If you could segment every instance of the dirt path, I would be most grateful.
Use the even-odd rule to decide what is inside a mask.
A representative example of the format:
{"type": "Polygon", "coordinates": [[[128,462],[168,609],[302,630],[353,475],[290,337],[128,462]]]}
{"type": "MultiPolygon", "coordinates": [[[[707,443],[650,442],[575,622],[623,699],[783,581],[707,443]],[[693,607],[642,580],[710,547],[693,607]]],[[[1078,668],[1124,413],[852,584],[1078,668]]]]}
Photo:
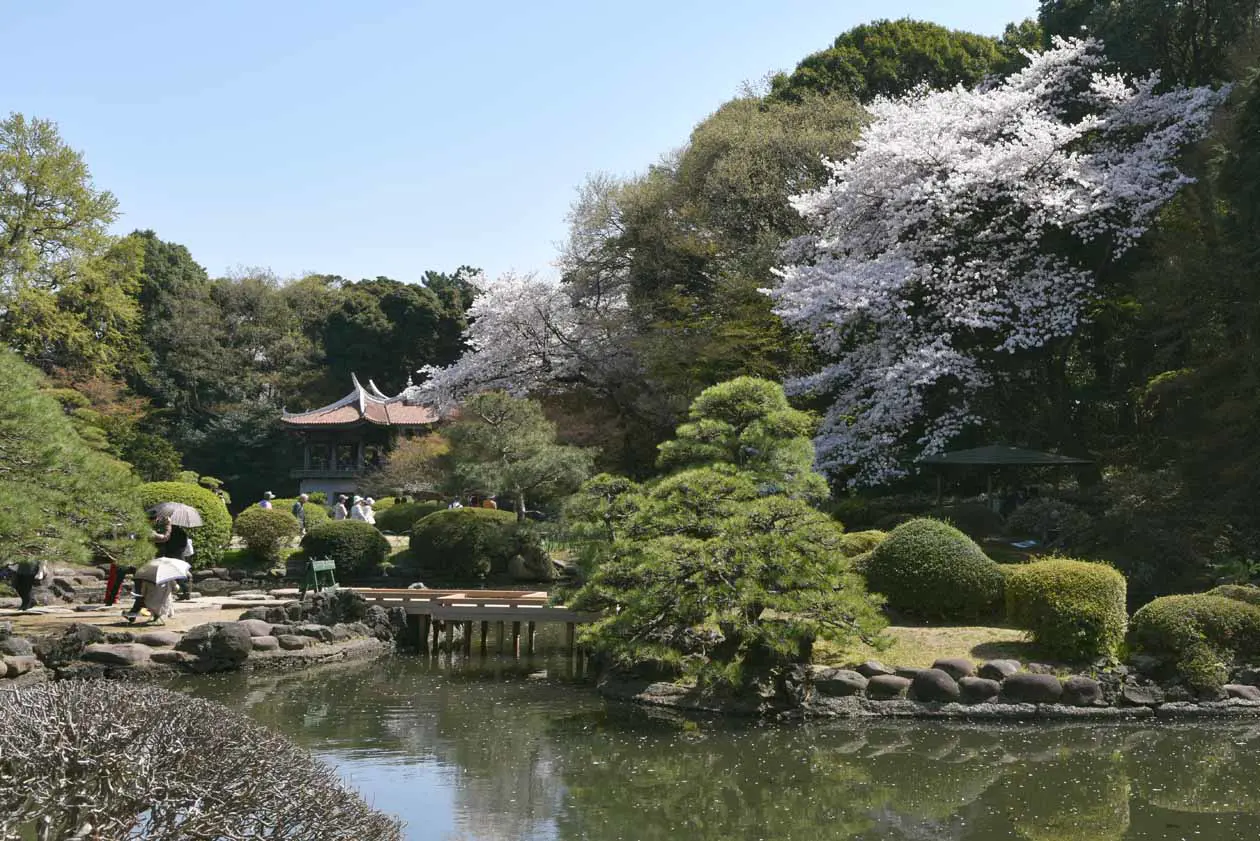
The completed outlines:
{"type": "MultiPolygon", "coordinates": [[[[143,623],[147,616],[133,624],[127,622],[120,614],[130,606],[130,599],[123,599],[118,605],[106,608],[99,605],[91,605],[92,610],[77,610],[71,605],[42,608],[26,612],[0,608],[0,621],[12,622],[15,635],[45,635],[54,633],[74,623],[86,623],[113,629],[130,629],[146,627],[143,623]]],[[[165,621],[166,630],[185,631],[194,626],[214,621],[229,621],[238,619],[243,612],[252,607],[284,604],[284,599],[242,599],[238,597],[203,597],[175,604],[175,615],[165,621]]]]}

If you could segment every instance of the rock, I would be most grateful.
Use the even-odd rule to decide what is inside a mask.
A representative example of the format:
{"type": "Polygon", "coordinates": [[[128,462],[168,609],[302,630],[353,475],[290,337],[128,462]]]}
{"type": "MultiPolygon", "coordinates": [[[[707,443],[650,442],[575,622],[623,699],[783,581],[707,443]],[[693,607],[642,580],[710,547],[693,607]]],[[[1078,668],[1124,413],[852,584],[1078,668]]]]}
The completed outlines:
{"type": "MultiPolygon", "coordinates": [[[[1239,671],[1235,682],[1238,684],[1243,684],[1255,686],[1260,686],[1260,668],[1254,667],[1246,667],[1239,671]]],[[[0,639],[3,639],[4,633],[0,628],[0,639]]]]}
{"type": "Polygon", "coordinates": [[[30,641],[23,637],[10,637],[0,640],[0,655],[15,656],[30,656],[34,654],[34,648],[30,641]]]}
{"type": "Polygon", "coordinates": [[[265,651],[276,650],[280,648],[279,640],[273,636],[256,636],[251,639],[253,650],[258,651],[265,651]]]}
{"type": "Polygon", "coordinates": [[[313,638],[306,636],[290,634],[285,634],[277,637],[279,647],[285,650],[301,650],[317,643],[313,638]]]}
{"type": "Polygon", "coordinates": [[[952,702],[960,699],[960,689],[953,676],[944,670],[936,668],[919,670],[912,680],[908,694],[911,699],[926,702],[952,702]]]}
{"type": "Polygon", "coordinates": [[[978,668],[977,675],[982,678],[1000,682],[1020,671],[1021,665],[1019,661],[1007,659],[988,660],[978,668]]]}
{"type": "Polygon", "coordinates": [[[1120,696],[1124,703],[1133,706],[1154,706],[1164,702],[1163,692],[1156,686],[1142,686],[1130,684],[1126,684],[1121,690],[1120,696]]]}
{"type": "Polygon", "coordinates": [[[912,682],[909,678],[893,675],[878,675],[869,679],[866,689],[867,697],[876,700],[888,700],[905,696],[912,682]]]}
{"type": "Polygon", "coordinates": [[[6,656],[0,659],[0,671],[4,672],[0,675],[9,678],[16,678],[26,674],[40,667],[39,659],[33,656],[6,656]]]}
{"type": "Polygon", "coordinates": [[[1027,672],[1020,672],[1008,677],[1002,682],[1001,695],[1002,700],[1015,703],[1050,704],[1059,702],[1063,693],[1063,687],[1058,678],[1053,675],[1027,672]]]}
{"type": "Polygon", "coordinates": [[[361,637],[372,636],[372,631],[368,626],[361,622],[353,622],[343,625],[353,637],[361,637]]]}
{"type": "Polygon", "coordinates": [[[4,640],[12,636],[12,622],[8,621],[0,621],[0,641],[4,640]]]}
{"type": "Polygon", "coordinates": [[[1180,684],[1175,684],[1164,688],[1164,703],[1178,703],[1193,702],[1199,699],[1192,690],[1180,684]]]}
{"type": "Polygon", "coordinates": [[[158,649],[152,651],[150,657],[153,662],[171,665],[181,665],[195,661],[195,657],[185,652],[169,649],[158,649]]]}
{"type": "Polygon", "coordinates": [[[256,620],[272,624],[281,624],[289,622],[288,616],[284,608],[277,606],[272,607],[261,607],[251,608],[245,611],[241,615],[241,621],[252,620],[256,620]]]}
{"type": "Polygon", "coordinates": [[[973,676],[968,676],[960,679],[958,683],[962,700],[967,703],[979,703],[986,702],[998,696],[1001,690],[1001,683],[995,680],[973,676]]]}
{"type": "Polygon", "coordinates": [[[125,644],[135,642],[135,637],[131,632],[123,631],[109,631],[105,633],[105,642],[112,644],[125,644]]]}
{"type": "Polygon", "coordinates": [[[895,674],[895,670],[876,660],[869,660],[856,667],[855,671],[868,679],[880,676],[890,676],[895,674]]]}
{"type": "Polygon", "coordinates": [[[816,691],[824,695],[835,697],[844,697],[856,694],[867,688],[869,679],[856,671],[830,668],[815,673],[813,682],[816,691]]]}
{"type": "Polygon", "coordinates": [[[1105,703],[1101,683],[1086,676],[1074,675],[1063,681],[1063,703],[1075,706],[1100,706],[1105,703]]]}
{"type": "Polygon", "coordinates": [[[1056,668],[1049,664],[1031,662],[1026,665],[1025,670],[1030,673],[1048,675],[1055,674],[1056,668]]]}
{"type": "Polygon", "coordinates": [[[555,568],[550,558],[544,554],[530,553],[529,557],[515,555],[508,561],[508,573],[515,581],[532,582],[549,582],[555,579],[555,568]]]}
{"type": "Polygon", "coordinates": [[[1159,673],[1162,663],[1159,658],[1148,655],[1143,655],[1139,654],[1128,657],[1128,662],[1134,671],[1140,674],[1149,676],[1159,673]]]}
{"type": "Polygon", "coordinates": [[[895,675],[912,681],[917,674],[924,669],[917,667],[903,667],[899,666],[895,668],[895,675]]]}
{"type": "Polygon", "coordinates": [[[42,642],[37,648],[37,654],[46,665],[55,668],[66,666],[79,659],[85,647],[90,644],[105,643],[107,639],[105,632],[96,626],[83,623],[74,623],[68,627],[60,637],[42,642]]]}
{"type": "Polygon", "coordinates": [[[332,641],[337,642],[341,642],[348,641],[353,636],[344,624],[338,624],[333,626],[329,629],[332,636],[332,641]]]}
{"type": "Polygon", "coordinates": [[[237,622],[214,622],[197,626],[188,631],[176,648],[197,657],[194,667],[199,671],[225,671],[237,669],[244,663],[252,650],[251,637],[248,630],[237,622]]]}
{"type": "Polygon", "coordinates": [[[252,637],[272,636],[273,627],[272,623],[260,619],[251,618],[238,620],[238,624],[246,629],[252,637]]]}
{"type": "Polygon", "coordinates": [[[293,627],[292,633],[313,638],[325,643],[334,641],[334,636],[330,628],[323,625],[306,623],[293,627]]]}
{"type": "Polygon", "coordinates": [[[1227,684],[1223,688],[1229,698],[1235,698],[1250,701],[1260,702],[1260,687],[1248,684],[1227,684]]]}
{"type": "Polygon", "coordinates": [[[149,647],[172,647],[178,644],[182,635],[172,631],[165,631],[157,630],[141,633],[134,638],[136,642],[149,647]]]}
{"type": "Polygon", "coordinates": [[[971,661],[964,658],[946,658],[936,660],[932,665],[932,669],[937,669],[945,672],[956,681],[964,677],[974,675],[975,671],[974,665],[971,661]]]}
{"type": "Polygon", "coordinates": [[[128,643],[118,644],[100,643],[88,645],[83,651],[82,659],[92,662],[103,663],[108,665],[137,666],[149,662],[152,653],[148,646],[137,643],[128,643]]]}

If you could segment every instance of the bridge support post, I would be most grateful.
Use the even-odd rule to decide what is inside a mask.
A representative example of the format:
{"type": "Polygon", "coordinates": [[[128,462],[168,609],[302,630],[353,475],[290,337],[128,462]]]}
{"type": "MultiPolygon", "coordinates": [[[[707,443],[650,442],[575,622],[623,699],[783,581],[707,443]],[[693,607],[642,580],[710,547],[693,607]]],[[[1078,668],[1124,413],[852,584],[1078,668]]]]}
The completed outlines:
{"type": "Polygon", "coordinates": [[[487,641],[489,621],[480,621],[480,656],[484,658],[487,653],[487,641]]]}
{"type": "Polygon", "coordinates": [[[419,650],[426,655],[429,653],[429,645],[431,618],[428,614],[422,614],[418,616],[419,621],[418,638],[419,650]]]}
{"type": "Polygon", "coordinates": [[[455,649],[454,644],[454,623],[449,620],[444,620],[443,623],[445,630],[446,648],[447,654],[453,657],[455,649]]]}
{"type": "Polygon", "coordinates": [[[565,634],[565,649],[570,658],[575,654],[575,622],[566,623],[565,634]]]}
{"type": "Polygon", "coordinates": [[[431,621],[431,651],[434,656],[438,655],[440,650],[440,644],[441,622],[430,617],[431,621]]]}
{"type": "Polygon", "coordinates": [[[505,622],[500,620],[497,624],[497,645],[498,653],[502,654],[504,650],[505,638],[505,622]]]}
{"type": "Polygon", "coordinates": [[[527,625],[527,653],[532,656],[535,652],[536,623],[531,621],[527,625]]]}
{"type": "Polygon", "coordinates": [[[463,654],[466,658],[471,656],[471,650],[473,631],[473,625],[472,621],[463,622],[463,654]]]}
{"type": "Polygon", "coordinates": [[[520,655],[520,646],[521,624],[518,620],[512,623],[512,642],[513,656],[518,659],[520,655]]]}

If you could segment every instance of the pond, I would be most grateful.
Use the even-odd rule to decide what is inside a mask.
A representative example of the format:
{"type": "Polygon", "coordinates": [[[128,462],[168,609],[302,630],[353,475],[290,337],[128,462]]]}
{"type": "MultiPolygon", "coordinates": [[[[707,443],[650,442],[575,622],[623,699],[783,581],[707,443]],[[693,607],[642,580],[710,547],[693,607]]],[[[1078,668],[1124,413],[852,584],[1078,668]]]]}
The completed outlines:
{"type": "Polygon", "coordinates": [[[180,687],[194,695],[219,700],[292,737],[335,766],[378,807],[405,819],[408,840],[475,841],[537,839],[747,841],[817,841],[821,839],[1022,839],[1054,841],[1077,839],[1235,839],[1253,836],[1260,814],[1260,725],[1243,721],[1198,725],[989,726],[917,722],[769,726],[744,721],[694,720],[602,700],[588,688],[529,673],[547,665],[495,660],[463,667],[402,656],[288,676],[203,678],[180,687]]]}

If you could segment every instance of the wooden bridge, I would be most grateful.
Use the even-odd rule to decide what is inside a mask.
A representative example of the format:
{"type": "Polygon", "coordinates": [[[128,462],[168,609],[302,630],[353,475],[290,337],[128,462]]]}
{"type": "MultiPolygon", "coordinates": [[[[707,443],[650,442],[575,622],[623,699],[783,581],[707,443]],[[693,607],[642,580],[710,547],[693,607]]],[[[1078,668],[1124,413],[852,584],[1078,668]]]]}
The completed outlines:
{"type": "Polygon", "coordinates": [[[471,655],[475,622],[480,624],[480,655],[486,655],[490,622],[497,623],[498,651],[503,652],[506,641],[506,625],[511,622],[511,649],[514,656],[520,657],[522,627],[525,631],[527,652],[534,654],[537,625],[544,623],[561,623],[565,625],[565,645],[570,654],[575,650],[575,628],[577,624],[594,621],[598,617],[593,614],[577,612],[563,606],[547,605],[548,593],[544,591],[351,588],[370,604],[404,608],[418,648],[425,653],[437,653],[444,631],[447,651],[454,651],[456,627],[460,627],[464,655],[471,655]]]}

